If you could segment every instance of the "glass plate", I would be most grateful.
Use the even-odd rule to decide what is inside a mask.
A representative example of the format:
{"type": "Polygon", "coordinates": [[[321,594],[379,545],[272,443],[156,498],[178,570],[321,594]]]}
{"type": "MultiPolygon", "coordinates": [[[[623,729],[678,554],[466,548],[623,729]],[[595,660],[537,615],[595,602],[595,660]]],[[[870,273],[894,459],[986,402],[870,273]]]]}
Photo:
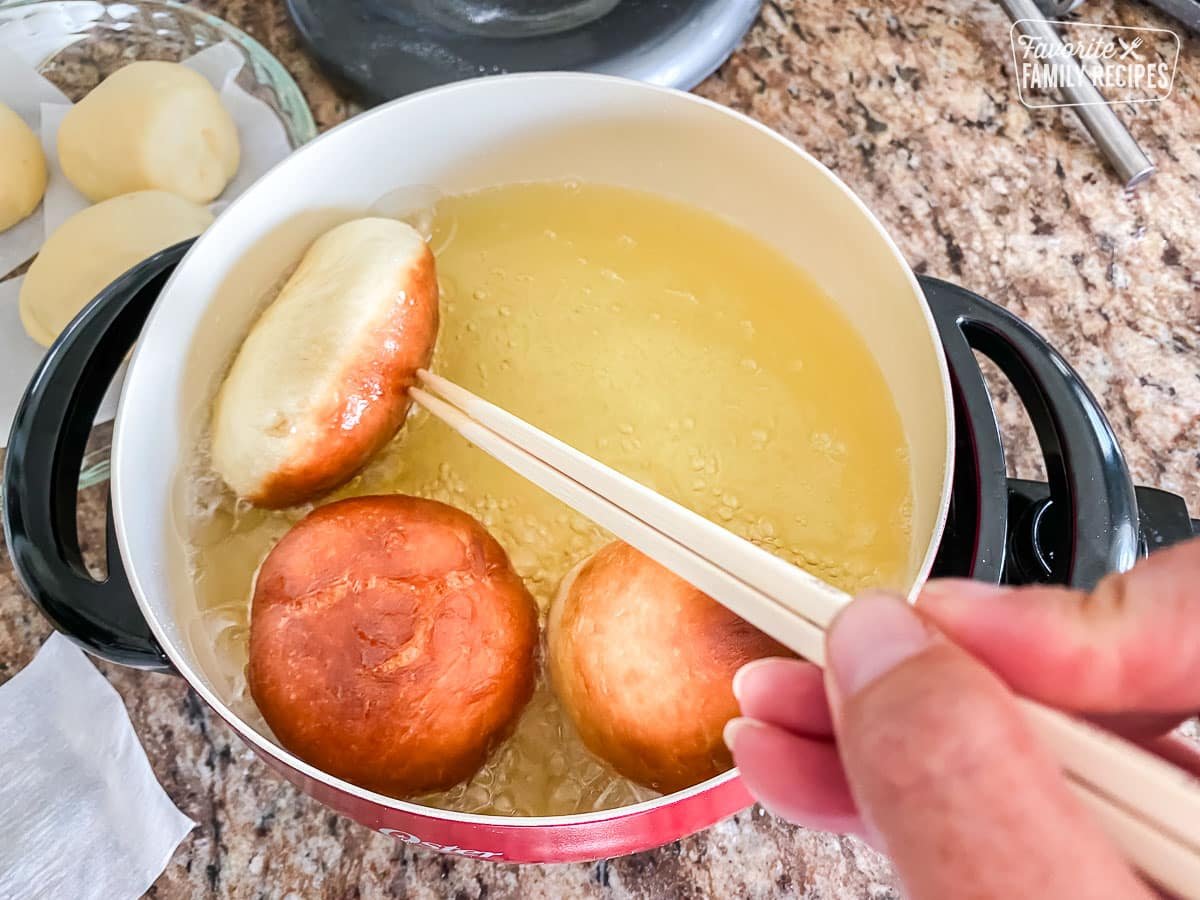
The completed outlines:
{"type": "MultiPolygon", "coordinates": [[[[226,40],[241,50],[247,61],[236,79],[239,86],[268,105],[278,115],[293,149],[317,136],[317,128],[301,90],[282,64],[254,39],[223,20],[188,6],[166,0],[136,0],[132,2],[93,2],[89,0],[61,0],[55,3],[38,0],[0,0],[0,22],[5,46],[17,47],[22,56],[36,58],[38,71],[76,102],[111,72],[138,59],[181,61],[208,47],[226,40]]],[[[98,447],[93,439],[81,471],[80,489],[97,484],[109,477],[109,447],[106,439],[98,447]]]]}

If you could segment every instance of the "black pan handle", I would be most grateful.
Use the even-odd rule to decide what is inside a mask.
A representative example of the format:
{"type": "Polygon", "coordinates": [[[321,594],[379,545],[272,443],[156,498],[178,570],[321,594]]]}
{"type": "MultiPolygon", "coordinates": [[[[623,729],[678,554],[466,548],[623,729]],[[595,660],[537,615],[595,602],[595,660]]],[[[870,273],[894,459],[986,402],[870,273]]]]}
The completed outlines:
{"type": "Polygon", "coordinates": [[[1003,581],[1008,565],[1009,510],[1005,454],[989,391],[972,349],[959,327],[957,314],[948,307],[937,289],[938,283],[930,284],[923,278],[921,282],[935,316],[949,369],[956,425],[955,434],[956,447],[952,497],[939,551],[931,574],[935,577],[965,575],[977,580],[998,584],[1003,581]]]}
{"type": "Polygon", "coordinates": [[[961,287],[933,278],[920,277],[920,283],[932,309],[948,355],[957,374],[978,368],[964,358],[976,349],[994,361],[1014,385],[1034,425],[1046,465],[1052,502],[1062,513],[1056,521],[1064,530],[1062,551],[1049,560],[1050,580],[1089,589],[1108,573],[1129,569],[1138,557],[1138,511],[1133,483],[1113,430],[1093,395],[1063,357],[1028,325],[1004,309],[961,287]]]}
{"type": "Polygon", "coordinates": [[[107,579],[96,581],[84,566],[76,529],[78,478],[91,426],[108,386],[135,341],[167,278],[192,243],[187,241],[164,250],[136,266],[101,292],[68,326],[44,357],[18,408],[10,435],[4,474],[4,530],[15,571],[30,596],[56,628],[95,655],[122,665],[169,672],[171,665],[140,612],[123,568],[109,505],[107,520],[107,579]]]}

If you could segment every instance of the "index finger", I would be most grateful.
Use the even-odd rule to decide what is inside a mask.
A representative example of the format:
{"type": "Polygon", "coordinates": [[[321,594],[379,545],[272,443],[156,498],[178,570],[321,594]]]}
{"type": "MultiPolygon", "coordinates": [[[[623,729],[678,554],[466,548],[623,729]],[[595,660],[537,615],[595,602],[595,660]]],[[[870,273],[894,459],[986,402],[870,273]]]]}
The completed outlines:
{"type": "Polygon", "coordinates": [[[988,665],[1018,693],[1056,707],[1090,715],[1153,714],[1168,726],[1200,710],[1200,543],[1198,539],[1152,555],[1127,572],[1108,576],[1090,594],[1059,587],[996,588],[970,581],[929,582],[922,592],[917,605],[951,640],[988,665]]]}

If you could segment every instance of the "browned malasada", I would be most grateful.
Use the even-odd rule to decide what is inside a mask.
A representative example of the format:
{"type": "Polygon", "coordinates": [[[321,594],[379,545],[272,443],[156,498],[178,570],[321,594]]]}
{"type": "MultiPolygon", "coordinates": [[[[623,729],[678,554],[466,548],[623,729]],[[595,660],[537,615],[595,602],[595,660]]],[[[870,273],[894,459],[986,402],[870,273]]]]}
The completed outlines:
{"type": "Polygon", "coordinates": [[[792,656],[791,652],[629,545],[616,541],[600,550],[566,579],[551,609],[548,633],[548,660],[553,688],[587,746],[626,777],[665,793],[692,786],[729,768],[733,762],[721,736],[725,723],[739,713],[731,688],[733,675],[744,663],[766,656],[792,656]]]}
{"type": "Polygon", "coordinates": [[[354,498],[322,506],[298,523],[270,552],[258,574],[252,603],[248,676],[251,694],[280,743],[299,757],[330,774],[384,794],[401,797],[447,788],[471,776],[514,724],[533,691],[538,633],[537,607],[497,541],[469,514],[434,501],[399,495],[354,498]]]}

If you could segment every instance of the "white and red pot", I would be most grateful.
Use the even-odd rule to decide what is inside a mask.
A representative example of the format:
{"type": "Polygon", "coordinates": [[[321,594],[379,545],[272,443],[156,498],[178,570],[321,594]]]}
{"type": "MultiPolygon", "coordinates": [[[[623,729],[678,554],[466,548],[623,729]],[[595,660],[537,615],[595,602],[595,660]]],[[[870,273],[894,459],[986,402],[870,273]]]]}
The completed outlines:
{"type": "MultiPolygon", "coordinates": [[[[434,89],[366,112],[295,152],[235,201],[194,244],[165,251],[126,274],[83,311],[51,350],[17,414],[5,477],[5,526],[14,564],[29,593],[56,625],[97,655],[128,665],[174,670],[275,770],[330,808],[407,843],[471,857],[513,862],[557,862],[603,858],[651,848],[700,830],[751,803],[735,769],[685,791],[620,809],[578,815],[535,818],[471,815],[435,809],[373,793],[318,771],[279,746],[232,712],[181,631],[181,616],[195,603],[172,508],[178,474],[196,445],[218,380],[271,285],[316,235],[402,186],[429,185],[451,194],[509,182],[571,178],[653,191],[717,213],[771,243],[805,269],[859,331],[889,385],[910,447],[913,505],[909,584],[914,591],[930,572],[946,520],[954,462],[954,397],[941,341],[923,291],[891,239],[859,200],[823,166],[796,146],[744,116],[692,95],[596,75],[542,74],[490,78],[434,89]],[[82,566],[75,531],[75,482],[91,416],[110,378],[136,339],[113,436],[108,580],[95,583],[82,566]]],[[[1123,543],[1099,565],[1125,566],[1133,559],[1123,543]]],[[[1076,503],[1087,484],[1070,481],[1076,503]]],[[[1126,502],[1119,484],[1115,504],[1126,502]]]]}

